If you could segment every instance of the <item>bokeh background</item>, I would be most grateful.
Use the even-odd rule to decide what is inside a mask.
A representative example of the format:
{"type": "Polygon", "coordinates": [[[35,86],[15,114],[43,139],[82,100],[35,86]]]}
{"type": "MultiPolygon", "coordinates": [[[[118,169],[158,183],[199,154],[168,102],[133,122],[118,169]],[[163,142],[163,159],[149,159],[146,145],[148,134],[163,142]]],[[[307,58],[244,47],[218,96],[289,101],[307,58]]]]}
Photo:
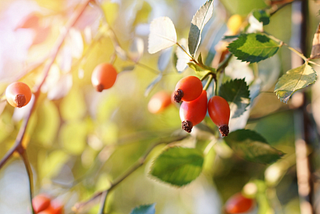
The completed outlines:
{"type": "MultiPolygon", "coordinates": [[[[177,81],[186,75],[195,74],[188,68],[182,75],[177,72],[171,59],[159,69],[158,59],[161,53],[152,55],[146,52],[150,22],[155,18],[162,16],[170,17],[176,27],[178,39],[187,38],[192,17],[204,1],[182,0],[129,0],[97,1],[102,5],[103,11],[91,4],[76,25],[70,32],[50,72],[35,110],[31,118],[25,137],[27,152],[34,175],[34,195],[46,193],[65,203],[65,213],[73,213],[72,208],[76,202],[87,200],[96,192],[106,189],[114,179],[121,175],[141,157],[150,145],[180,129],[179,107],[172,105],[160,114],[149,113],[147,105],[150,97],[158,91],[165,90],[171,93],[177,81]],[[143,66],[117,56],[114,65],[120,73],[114,87],[98,94],[91,85],[91,73],[96,65],[103,62],[109,62],[115,50],[113,40],[106,36],[95,40],[96,36],[102,29],[101,21],[105,15],[123,50],[129,52],[131,43],[138,37],[142,39],[144,52],[139,61],[143,66]],[[157,76],[153,70],[163,70],[163,78],[150,88],[150,84],[157,76]]],[[[158,181],[148,174],[152,160],[165,146],[159,146],[151,153],[146,164],[135,172],[112,191],[107,202],[107,211],[111,214],[129,213],[136,205],[156,203],[156,214],[220,214],[224,203],[230,196],[244,190],[256,192],[259,203],[259,213],[300,213],[295,163],[295,112],[293,99],[287,105],[280,102],[273,92],[275,82],[279,76],[291,68],[291,52],[283,47],[275,56],[259,63],[258,75],[262,88],[251,94],[255,99],[245,117],[232,123],[231,129],[246,128],[256,130],[273,146],[286,153],[285,157],[273,165],[263,165],[239,159],[223,141],[219,141],[207,154],[202,174],[194,182],[180,189],[158,181]]],[[[21,80],[33,87],[39,83],[46,58],[53,47],[58,36],[80,0],[0,0],[0,93],[4,92],[7,85],[13,81],[21,80]],[[41,17],[37,28],[20,29],[19,25],[29,14],[37,14],[41,17]]],[[[16,154],[0,171],[0,213],[21,214],[27,213],[29,204],[28,179],[23,163],[16,154]]],[[[262,0],[215,0],[215,14],[204,31],[200,52],[210,60],[215,55],[215,46],[227,30],[226,22],[231,15],[239,14],[245,18],[253,9],[266,9],[269,3],[262,0]]],[[[14,109],[3,101],[0,105],[0,158],[12,147],[22,121],[28,112],[28,106],[20,109],[14,109]]],[[[288,4],[272,15],[269,25],[264,28],[266,32],[291,45],[293,16],[292,5],[288,4]]],[[[247,83],[253,85],[255,66],[232,59],[225,73],[231,78],[246,78],[247,83]]],[[[307,34],[308,48],[310,52],[313,35],[320,20],[319,14],[320,4],[310,0],[307,34]]],[[[315,119],[314,128],[320,123],[319,106],[319,82],[308,90],[312,103],[309,108],[315,119]]],[[[190,137],[180,143],[184,146],[204,148],[210,141],[190,137]]],[[[98,203],[78,213],[98,213],[98,203]]],[[[315,147],[313,159],[314,169],[317,173],[319,158],[315,147]]],[[[313,142],[319,142],[316,131],[313,142]]],[[[209,126],[214,126],[206,119],[209,126]]]]}

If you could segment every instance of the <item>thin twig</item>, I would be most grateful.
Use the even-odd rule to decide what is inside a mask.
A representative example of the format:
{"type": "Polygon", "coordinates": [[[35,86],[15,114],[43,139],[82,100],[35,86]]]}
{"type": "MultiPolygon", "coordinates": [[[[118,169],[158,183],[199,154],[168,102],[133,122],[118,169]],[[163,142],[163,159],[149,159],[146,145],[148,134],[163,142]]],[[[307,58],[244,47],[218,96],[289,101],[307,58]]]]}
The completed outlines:
{"type": "Polygon", "coordinates": [[[144,164],[148,156],[153,150],[153,149],[159,145],[163,144],[167,144],[185,139],[189,135],[183,134],[178,136],[172,137],[166,140],[161,140],[151,146],[139,160],[120,177],[111,184],[109,188],[103,191],[99,192],[98,192],[91,197],[91,198],[86,201],[78,203],[73,207],[73,211],[77,212],[78,211],[79,211],[85,207],[93,201],[100,197],[104,194],[104,200],[101,200],[100,213],[103,213],[107,198],[109,192],[113,190],[114,188],[128,177],[139,168],[144,164]]]}
{"type": "Polygon", "coordinates": [[[29,186],[29,197],[32,213],[32,214],[36,214],[35,213],[32,203],[33,195],[33,176],[32,171],[29,160],[28,159],[25,148],[24,149],[21,145],[17,150],[18,152],[23,161],[24,165],[25,165],[28,176],[29,186]]]}

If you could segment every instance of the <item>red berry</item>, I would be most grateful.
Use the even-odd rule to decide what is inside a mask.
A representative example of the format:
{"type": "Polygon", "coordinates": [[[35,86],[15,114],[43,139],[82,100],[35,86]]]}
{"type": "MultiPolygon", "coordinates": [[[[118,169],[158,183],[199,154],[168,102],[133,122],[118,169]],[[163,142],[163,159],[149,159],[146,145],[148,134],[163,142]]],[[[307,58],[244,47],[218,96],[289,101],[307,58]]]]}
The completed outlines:
{"type": "Polygon", "coordinates": [[[176,85],[174,95],[174,99],[176,102],[185,101],[190,101],[194,100],[200,96],[202,92],[202,83],[200,79],[194,76],[189,76],[182,78],[176,85]]]}
{"type": "Polygon", "coordinates": [[[237,193],[228,199],[225,205],[225,212],[228,214],[243,213],[247,212],[251,210],[254,204],[254,200],[253,199],[244,197],[241,193],[237,193]]]}
{"type": "Polygon", "coordinates": [[[13,82],[15,83],[11,83],[6,89],[6,93],[5,91],[7,102],[14,107],[22,107],[28,104],[31,99],[32,93],[30,88],[29,87],[29,86],[22,82],[13,82]]]}
{"type": "Polygon", "coordinates": [[[180,107],[180,116],[182,123],[182,129],[190,133],[193,127],[194,126],[198,124],[205,118],[207,110],[207,94],[205,90],[203,90],[200,96],[196,99],[192,101],[188,102],[183,102],[180,107]]]}
{"type": "Polygon", "coordinates": [[[46,209],[50,206],[50,198],[48,196],[41,194],[40,194],[36,196],[32,199],[32,202],[33,208],[36,213],[38,213],[46,209]]]}
{"type": "Polygon", "coordinates": [[[230,117],[230,108],[228,102],[223,98],[219,96],[215,96],[211,98],[208,103],[208,111],[209,115],[212,120],[219,128],[220,134],[221,132],[222,136],[227,136],[229,132],[229,128],[228,125],[230,117]]]}
{"type": "Polygon", "coordinates": [[[153,114],[159,113],[168,107],[171,103],[171,94],[168,93],[164,91],[159,91],[159,92],[153,95],[150,100],[148,104],[148,109],[151,113],[155,113],[153,114]]]}
{"type": "Polygon", "coordinates": [[[117,72],[113,65],[108,63],[102,63],[95,67],[95,68],[92,74],[91,79],[93,85],[99,93],[105,89],[108,89],[112,87],[114,84],[116,80],[117,76],[117,72]]]}

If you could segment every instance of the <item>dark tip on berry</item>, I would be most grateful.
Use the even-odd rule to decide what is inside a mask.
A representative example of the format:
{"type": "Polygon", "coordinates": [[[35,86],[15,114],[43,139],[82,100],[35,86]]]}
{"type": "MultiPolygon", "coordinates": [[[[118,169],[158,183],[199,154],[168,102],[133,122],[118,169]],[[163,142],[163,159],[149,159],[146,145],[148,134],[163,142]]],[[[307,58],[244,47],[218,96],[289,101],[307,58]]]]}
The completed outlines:
{"type": "Polygon", "coordinates": [[[17,105],[18,108],[19,106],[19,108],[24,106],[26,102],[26,98],[25,95],[21,94],[19,94],[15,97],[15,101],[17,105]]]}
{"type": "Polygon", "coordinates": [[[182,124],[182,129],[189,133],[190,133],[193,127],[193,126],[192,122],[187,120],[188,121],[183,121],[182,124]]]}
{"type": "Polygon", "coordinates": [[[104,86],[101,84],[100,84],[96,86],[96,90],[99,92],[102,92],[104,90],[104,86]]]}
{"type": "Polygon", "coordinates": [[[179,103],[179,101],[180,103],[183,96],[184,95],[182,90],[181,89],[177,89],[174,93],[174,98],[175,102],[179,103]]]}
{"type": "Polygon", "coordinates": [[[219,127],[219,131],[223,137],[228,136],[229,132],[229,128],[228,125],[223,125],[219,127]]]}

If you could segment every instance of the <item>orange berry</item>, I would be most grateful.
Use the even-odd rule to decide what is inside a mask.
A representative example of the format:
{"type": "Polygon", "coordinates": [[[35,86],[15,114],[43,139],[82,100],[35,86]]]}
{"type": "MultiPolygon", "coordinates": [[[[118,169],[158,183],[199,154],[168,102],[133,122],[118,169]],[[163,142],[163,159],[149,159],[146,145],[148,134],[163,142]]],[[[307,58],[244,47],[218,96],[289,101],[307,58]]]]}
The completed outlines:
{"type": "Polygon", "coordinates": [[[36,214],[62,214],[64,213],[63,206],[61,203],[55,200],[52,200],[50,205],[44,210],[43,210],[40,212],[36,214]]]}
{"type": "Polygon", "coordinates": [[[95,68],[92,74],[91,79],[93,85],[96,89],[98,92],[102,92],[104,89],[108,89],[112,87],[114,84],[116,80],[117,76],[117,72],[113,65],[108,63],[102,63],[95,67],[95,68]]]}
{"type": "Polygon", "coordinates": [[[22,82],[13,82],[15,83],[11,83],[6,89],[6,93],[5,91],[7,102],[14,107],[22,107],[28,104],[31,99],[32,93],[30,88],[29,87],[29,86],[22,82]]]}
{"type": "Polygon", "coordinates": [[[17,26],[16,29],[22,28],[27,29],[27,28],[31,28],[35,29],[39,27],[40,18],[39,14],[35,13],[31,13],[29,14],[25,17],[24,18],[17,26]]]}
{"type": "Polygon", "coordinates": [[[193,127],[194,126],[198,124],[205,118],[207,111],[207,94],[205,90],[203,90],[200,96],[196,99],[192,101],[188,102],[183,102],[180,107],[180,118],[182,122],[182,129],[190,133],[193,127]]]}
{"type": "Polygon", "coordinates": [[[250,198],[247,198],[240,193],[237,193],[228,199],[225,205],[225,212],[228,214],[244,213],[250,211],[252,208],[254,204],[254,200],[250,198]]]}
{"type": "Polygon", "coordinates": [[[43,194],[40,194],[36,196],[32,199],[32,202],[33,208],[36,213],[38,213],[46,209],[50,206],[50,201],[51,199],[47,196],[43,194]]]}
{"type": "Polygon", "coordinates": [[[230,108],[228,102],[223,98],[219,96],[215,96],[211,98],[208,103],[208,111],[209,115],[212,120],[219,128],[219,130],[222,135],[223,136],[227,136],[229,132],[229,127],[228,125],[230,117],[230,108]]]}
{"type": "Polygon", "coordinates": [[[156,114],[161,112],[168,107],[171,103],[171,94],[168,93],[164,91],[160,91],[158,92],[152,96],[148,104],[148,109],[150,113],[156,114]]]}
{"type": "Polygon", "coordinates": [[[203,88],[202,87],[202,83],[200,79],[194,76],[189,76],[182,78],[176,85],[174,95],[174,99],[176,102],[185,101],[190,101],[194,100],[200,96],[202,92],[203,88]]]}

